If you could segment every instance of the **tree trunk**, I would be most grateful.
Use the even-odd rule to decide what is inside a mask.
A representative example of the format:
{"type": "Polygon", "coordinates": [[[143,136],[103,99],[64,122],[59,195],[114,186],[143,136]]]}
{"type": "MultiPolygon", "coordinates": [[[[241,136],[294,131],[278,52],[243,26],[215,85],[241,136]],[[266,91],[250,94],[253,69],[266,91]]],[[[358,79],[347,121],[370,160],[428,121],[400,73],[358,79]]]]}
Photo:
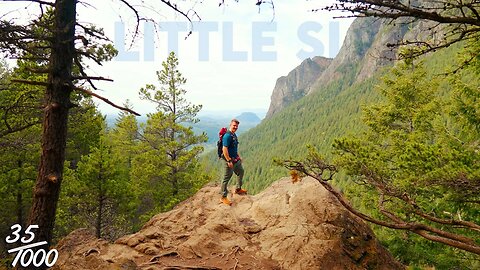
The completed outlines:
{"type": "Polygon", "coordinates": [[[106,196],[106,192],[104,188],[104,178],[102,173],[103,169],[102,165],[103,163],[103,157],[101,153],[100,156],[100,161],[98,179],[99,183],[98,194],[98,202],[97,215],[96,226],[95,224],[96,230],[96,236],[97,238],[101,238],[102,226],[102,219],[104,214],[103,212],[106,196]]]}
{"type": "Polygon", "coordinates": [[[176,169],[173,169],[173,171],[171,177],[172,189],[173,189],[172,193],[173,197],[176,197],[178,195],[179,191],[178,181],[177,176],[178,173],[176,169]]]}
{"type": "Polygon", "coordinates": [[[17,212],[17,224],[19,224],[22,226],[24,225],[23,212],[23,202],[22,191],[23,191],[21,187],[23,175],[23,164],[22,160],[18,160],[18,167],[19,171],[17,181],[17,194],[16,198],[17,202],[16,206],[17,208],[16,214],[17,212]]]}
{"type": "Polygon", "coordinates": [[[43,122],[42,145],[42,151],[39,169],[33,194],[33,201],[30,213],[29,223],[40,226],[35,232],[35,241],[48,241],[47,245],[40,248],[48,250],[51,243],[57,205],[63,173],[65,154],[67,130],[68,112],[71,107],[70,94],[72,90],[72,84],[71,73],[74,54],[74,42],[76,15],[76,0],[56,0],[55,5],[55,22],[53,36],[51,42],[52,49],[49,61],[48,85],[45,92],[45,103],[43,122]]]}
{"type": "Polygon", "coordinates": [[[98,199],[97,219],[96,222],[96,236],[97,238],[101,238],[102,219],[103,213],[104,201],[104,197],[102,193],[100,193],[98,199]]]}

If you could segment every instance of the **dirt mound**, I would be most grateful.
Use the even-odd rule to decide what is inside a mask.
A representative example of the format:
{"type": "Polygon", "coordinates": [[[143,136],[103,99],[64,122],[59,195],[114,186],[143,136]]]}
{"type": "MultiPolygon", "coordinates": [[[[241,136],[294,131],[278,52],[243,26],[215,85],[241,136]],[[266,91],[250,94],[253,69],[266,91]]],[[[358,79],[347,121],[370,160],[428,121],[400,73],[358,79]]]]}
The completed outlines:
{"type": "Polygon", "coordinates": [[[78,230],[73,232],[59,243],[57,247],[60,257],[54,269],[230,269],[404,269],[378,242],[366,224],[346,211],[330,194],[313,179],[307,178],[293,185],[288,178],[276,182],[263,192],[254,196],[244,196],[232,195],[233,203],[232,207],[220,204],[219,186],[208,186],[201,189],[196,195],[179,205],[172,211],[154,216],[138,233],[122,237],[113,244],[95,238],[85,230],[78,230]]]}

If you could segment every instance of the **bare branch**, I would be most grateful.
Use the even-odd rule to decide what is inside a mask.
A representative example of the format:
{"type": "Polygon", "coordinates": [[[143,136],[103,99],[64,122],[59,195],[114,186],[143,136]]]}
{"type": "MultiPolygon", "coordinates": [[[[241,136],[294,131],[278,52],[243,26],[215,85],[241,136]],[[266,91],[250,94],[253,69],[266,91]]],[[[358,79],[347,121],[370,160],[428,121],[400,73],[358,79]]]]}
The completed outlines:
{"type": "MultiPolygon", "coordinates": [[[[52,7],[56,6],[55,5],[54,3],[40,0],[24,0],[25,1],[38,3],[42,5],[48,5],[52,7]]],[[[19,0],[2,0],[2,1],[7,2],[19,2],[19,0]]],[[[20,0],[21,1],[23,0],[20,0]]]]}
{"type": "MultiPolygon", "coordinates": [[[[336,4],[322,9],[331,11],[335,10],[339,11],[352,12],[358,16],[379,17],[397,19],[403,17],[413,17],[447,24],[450,23],[457,23],[475,26],[480,26],[480,21],[479,19],[467,16],[461,16],[449,15],[446,13],[440,13],[432,7],[416,7],[411,3],[405,5],[400,1],[367,0],[366,0],[338,0],[338,2],[342,4],[336,4]]],[[[433,5],[433,1],[430,1],[429,5],[433,5]]],[[[458,10],[462,10],[460,7],[458,10]]]]}
{"type": "Polygon", "coordinates": [[[427,239],[432,241],[437,242],[461,249],[467,251],[477,254],[480,254],[480,246],[479,246],[475,244],[468,244],[463,242],[457,241],[447,238],[429,234],[428,232],[421,230],[417,230],[419,231],[412,231],[415,233],[427,239]]]}
{"type": "Polygon", "coordinates": [[[113,82],[113,79],[111,79],[103,77],[99,76],[101,77],[89,76],[71,76],[72,80],[97,80],[113,82]]]}
{"type": "MultiPolygon", "coordinates": [[[[298,161],[286,160],[280,163],[286,168],[300,172],[315,179],[328,191],[338,199],[338,200],[348,211],[366,221],[388,228],[411,231],[429,240],[441,243],[480,255],[480,245],[476,244],[474,240],[465,236],[445,231],[434,227],[419,223],[406,221],[395,215],[384,208],[383,203],[385,202],[383,193],[386,190],[380,190],[381,197],[379,202],[380,206],[380,211],[394,222],[388,222],[374,218],[357,210],[330,184],[323,178],[324,172],[312,172],[309,168],[316,167],[321,167],[325,170],[332,170],[336,173],[336,169],[332,164],[327,168],[326,164],[323,160],[315,158],[310,158],[306,164],[298,161]],[[318,164],[312,166],[312,163],[318,164]]],[[[448,221],[441,219],[437,219],[425,214],[418,209],[417,212],[422,214],[427,220],[445,225],[461,225],[467,228],[473,228],[476,232],[478,225],[473,223],[460,221],[448,221]]],[[[408,197],[397,195],[395,197],[409,201],[408,197]]],[[[382,188],[382,185],[377,185],[377,188],[382,188]]]]}
{"type": "MultiPolygon", "coordinates": [[[[92,30],[92,29],[87,27],[82,24],[78,23],[76,23],[76,25],[83,29],[86,34],[96,38],[100,40],[109,41],[110,41],[108,38],[103,35],[102,34],[101,32],[92,30]]],[[[82,40],[83,43],[88,42],[84,36],[77,36],[76,39],[78,39],[82,40]]]]}
{"type": "Polygon", "coordinates": [[[78,87],[74,87],[74,90],[76,90],[86,94],[97,98],[112,106],[121,110],[126,111],[137,116],[141,116],[138,113],[128,108],[119,106],[115,104],[106,98],[105,98],[86,89],[85,89],[78,87]]]}
{"type": "MultiPolygon", "coordinates": [[[[459,1],[455,3],[451,1],[437,1],[433,0],[423,1],[395,1],[373,0],[338,0],[333,4],[320,9],[330,11],[342,11],[350,14],[348,15],[339,17],[373,17],[390,19],[397,22],[401,19],[408,18],[412,20],[406,24],[421,20],[438,23],[429,30],[441,27],[441,31],[445,33],[444,37],[439,41],[435,42],[427,41],[403,41],[389,45],[397,47],[404,45],[416,45],[422,48],[412,55],[406,56],[414,58],[449,46],[456,43],[464,40],[477,39],[480,35],[480,2],[476,1],[459,1]]],[[[321,10],[317,8],[315,11],[321,10]]]]}
{"type": "Polygon", "coordinates": [[[74,57],[74,61],[79,70],[83,77],[87,78],[87,80],[91,86],[94,90],[97,90],[96,86],[93,83],[91,79],[88,79],[89,76],[86,73],[83,68],[83,66],[79,59],[79,58],[76,54],[74,57]]]}

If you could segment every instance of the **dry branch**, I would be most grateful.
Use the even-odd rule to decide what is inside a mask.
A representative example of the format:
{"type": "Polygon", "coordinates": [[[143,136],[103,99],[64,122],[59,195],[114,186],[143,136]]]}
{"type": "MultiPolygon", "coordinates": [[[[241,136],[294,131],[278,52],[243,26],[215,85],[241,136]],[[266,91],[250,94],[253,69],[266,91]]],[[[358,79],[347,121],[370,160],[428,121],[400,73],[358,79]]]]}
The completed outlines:
{"type": "MultiPolygon", "coordinates": [[[[480,246],[473,239],[430,226],[422,223],[412,222],[402,219],[396,215],[383,209],[382,204],[379,211],[385,216],[391,220],[391,222],[384,221],[365,214],[355,209],[340,192],[335,189],[324,177],[325,174],[330,174],[329,181],[336,171],[335,166],[326,164],[323,160],[312,158],[305,163],[292,160],[286,160],[280,163],[288,169],[297,171],[305,175],[315,179],[328,191],[337,198],[340,203],[351,213],[364,220],[387,228],[410,231],[423,237],[429,240],[437,242],[461,249],[466,251],[480,255],[480,246]],[[312,171],[311,168],[316,168],[318,171],[312,171]]],[[[477,230],[478,225],[472,222],[458,221],[453,221],[447,222],[447,220],[434,218],[424,213],[417,208],[414,213],[432,222],[444,225],[452,224],[461,225],[468,229],[477,230]]],[[[383,195],[386,194],[390,196],[394,195],[383,189],[381,185],[376,186],[381,196],[380,203],[383,204],[383,195]]],[[[396,198],[401,198],[409,204],[409,197],[395,195],[396,198]]]]}
{"type": "Polygon", "coordinates": [[[128,108],[117,105],[112,102],[106,98],[101,96],[86,89],[85,89],[78,87],[74,87],[74,90],[76,90],[86,94],[97,98],[112,106],[121,110],[126,111],[137,116],[141,116],[138,113],[128,108]]]}
{"type": "Polygon", "coordinates": [[[350,14],[339,18],[352,17],[370,17],[390,19],[401,24],[410,25],[414,22],[420,20],[434,22],[438,23],[434,26],[429,28],[430,31],[438,33],[445,34],[443,39],[440,42],[404,41],[389,45],[393,46],[414,45],[419,45],[423,46],[419,51],[408,57],[415,57],[447,47],[463,40],[478,39],[480,36],[480,1],[476,0],[472,1],[457,1],[439,0],[417,1],[396,1],[374,0],[337,0],[334,4],[321,8],[328,11],[342,11],[350,14]],[[406,22],[401,22],[401,18],[410,20],[406,22]]]}

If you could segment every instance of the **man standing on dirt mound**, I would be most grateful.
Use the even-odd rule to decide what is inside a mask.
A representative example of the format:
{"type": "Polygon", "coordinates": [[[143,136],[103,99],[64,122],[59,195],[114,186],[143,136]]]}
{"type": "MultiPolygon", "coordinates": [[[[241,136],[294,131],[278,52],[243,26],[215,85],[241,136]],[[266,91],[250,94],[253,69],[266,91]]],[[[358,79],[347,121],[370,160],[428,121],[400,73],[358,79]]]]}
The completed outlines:
{"type": "Polygon", "coordinates": [[[237,130],[240,122],[236,119],[232,119],[230,123],[229,129],[223,137],[222,142],[223,146],[222,150],[223,152],[223,156],[226,162],[225,173],[223,181],[221,187],[222,197],[221,201],[225,204],[230,205],[233,203],[227,198],[228,192],[227,186],[234,172],[238,178],[235,193],[239,195],[243,195],[247,194],[247,191],[241,188],[243,179],[244,171],[242,164],[242,161],[238,152],[238,141],[237,137],[235,133],[237,130]]]}

